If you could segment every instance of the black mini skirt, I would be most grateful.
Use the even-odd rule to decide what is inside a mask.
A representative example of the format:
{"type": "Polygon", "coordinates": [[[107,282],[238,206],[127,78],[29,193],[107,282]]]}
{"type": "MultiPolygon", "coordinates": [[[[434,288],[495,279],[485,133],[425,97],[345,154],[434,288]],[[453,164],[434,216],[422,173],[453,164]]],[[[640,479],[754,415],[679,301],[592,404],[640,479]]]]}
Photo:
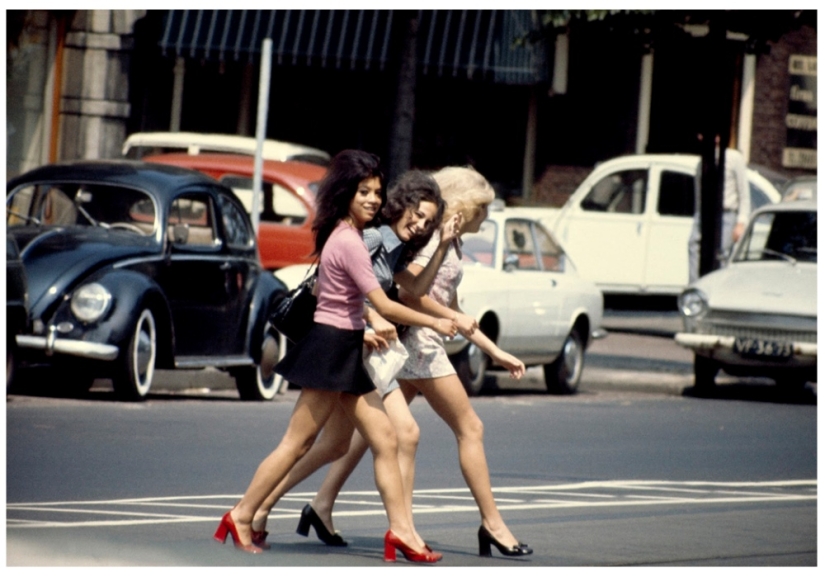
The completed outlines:
{"type": "Polygon", "coordinates": [[[363,357],[363,344],[364,330],[346,330],[323,324],[314,323],[308,334],[301,340],[290,348],[285,356],[275,367],[275,371],[282,376],[290,383],[303,388],[344,392],[357,395],[362,395],[377,389],[364,368],[363,357]]]}

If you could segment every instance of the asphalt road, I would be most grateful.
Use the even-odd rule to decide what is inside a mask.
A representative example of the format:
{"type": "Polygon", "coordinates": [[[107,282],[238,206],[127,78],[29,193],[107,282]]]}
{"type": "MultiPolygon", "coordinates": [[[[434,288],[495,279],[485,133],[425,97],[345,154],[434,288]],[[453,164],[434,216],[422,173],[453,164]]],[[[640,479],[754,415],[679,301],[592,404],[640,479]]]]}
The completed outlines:
{"type": "MultiPolygon", "coordinates": [[[[490,389],[472,402],[485,424],[486,449],[495,496],[503,515],[516,535],[534,548],[536,554],[524,559],[480,558],[477,554],[478,513],[459,471],[452,434],[420,398],[411,407],[423,433],[417,463],[415,514],[417,527],[433,547],[445,554],[441,567],[556,568],[633,566],[817,566],[816,384],[793,396],[764,381],[723,379],[712,399],[692,396],[692,357],[667,338],[671,317],[660,315],[641,321],[638,315],[617,315],[610,335],[590,348],[579,395],[564,397],[546,395],[540,369],[531,369],[519,383],[498,372],[489,381],[490,389]]],[[[271,403],[241,403],[231,380],[216,371],[159,374],[148,403],[115,403],[108,382],[99,382],[87,399],[62,399],[36,395],[7,396],[7,523],[6,560],[7,566],[279,566],[293,574],[308,566],[383,567],[381,538],[387,525],[368,462],[362,463],[347,484],[336,508],[336,525],[351,542],[346,549],[331,549],[294,533],[300,509],[320,483],[323,473],[317,473],[282,500],[269,522],[271,550],[255,557],[215,543],[211,537],[221,514],[238,500],[259,461],[281,437],[297,392],[291,390],[271,403]]]]}

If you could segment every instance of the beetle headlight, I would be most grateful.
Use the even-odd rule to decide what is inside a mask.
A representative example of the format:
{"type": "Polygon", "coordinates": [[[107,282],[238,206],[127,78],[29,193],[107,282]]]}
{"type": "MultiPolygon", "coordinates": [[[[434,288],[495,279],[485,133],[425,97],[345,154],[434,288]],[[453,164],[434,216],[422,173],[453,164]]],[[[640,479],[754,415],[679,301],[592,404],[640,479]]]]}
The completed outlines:
{"type": "Polygon", "coordinates": [[[102,285],[98,283],[91,283],[79,287],[74,293],[71,299],[71,311],[77,319],[83,322],[88,323],[96,321],[106,313],[110,305],[112,298],[111,292],[102,285]]]}
{"type": "Polygon", "coordinates": [[[706,313],[708,308],[707,296],[701,291],[697,289],[690,289],[683,292],[678,299],[678,307],[683,316],[690,318],[696,318],[706,313]]]}

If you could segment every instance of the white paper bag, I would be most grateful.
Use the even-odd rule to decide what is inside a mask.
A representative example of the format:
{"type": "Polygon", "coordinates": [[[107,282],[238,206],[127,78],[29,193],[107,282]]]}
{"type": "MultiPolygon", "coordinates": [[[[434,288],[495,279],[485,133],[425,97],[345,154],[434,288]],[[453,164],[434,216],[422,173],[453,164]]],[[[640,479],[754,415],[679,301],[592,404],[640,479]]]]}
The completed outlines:
{"type": "Polygon", "coordinates": [[[408,353],[398,339],[389,342],[389,346],[387,349],[364,352],[364,362],[365,368],[373,382],[376,386],[380,395],[383,396],[387,387],[392,381],[398,371],[402,368],[408,357],[408,353]]]}

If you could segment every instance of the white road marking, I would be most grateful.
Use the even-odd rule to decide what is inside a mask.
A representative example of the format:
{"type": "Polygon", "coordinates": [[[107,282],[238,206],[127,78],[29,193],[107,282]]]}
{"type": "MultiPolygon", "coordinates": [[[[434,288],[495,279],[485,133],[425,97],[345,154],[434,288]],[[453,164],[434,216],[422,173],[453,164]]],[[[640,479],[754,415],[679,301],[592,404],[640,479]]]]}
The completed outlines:
{"type": "MultiPolygon", "coordinates": [[[[661,481],[629,480],[625,481],[594,481],[566,484],[493,488],[499,510],[537,510],[567,508],[596,508],[637,506],[696,505],[817,500],[817,480],[805,480],[750,482],[661,481]]],[[[176,509],[185,509],[192,513],[207,510],[225,511],[237,501],[241,495],[191,495],[88,501],[62,501],[34,503],[7,503],[7,529],[125,526],[159,523],[215,523],[220,515],[176,514],[169,511],[176,509]],[[146,511],[155,506],[160,512],[146,511]]],[[[478,511],[467,488],[416,490],[415,514],[445,514],[478,511]]],[[[335,517],[386,515],[376,491],[342,492],[335,511],[335,517]]],[[[298,518],[301,510],[277,506],[271,515],[272,519],[298,518]]],[[[305,502],[313,497],[314,493],[292,493],[284,500],[305,502]]]]}

